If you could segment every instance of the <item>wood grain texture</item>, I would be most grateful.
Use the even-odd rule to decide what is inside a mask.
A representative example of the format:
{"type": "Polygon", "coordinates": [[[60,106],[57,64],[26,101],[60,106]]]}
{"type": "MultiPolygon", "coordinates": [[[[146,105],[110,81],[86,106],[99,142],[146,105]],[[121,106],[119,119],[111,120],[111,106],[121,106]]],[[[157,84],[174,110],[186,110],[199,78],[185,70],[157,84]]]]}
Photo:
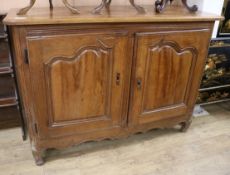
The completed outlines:
{"type": "Polygon", "coordinates": [[[30,70],[33,92],[39,89],[39,93],[33,95],[33,102],[36,107],[35,109],[36,116],[42,116],[37,119],[40,137],[51,137],[69,135],[75,133],[91,132],[95,130],[122,126],[122,110],[123,98],[125,83],[126,76],[129,71],[125,69],[125,65],[131,61],[130,54],[124,51],[128,48],[128,40],[126,36],[115,36],[112,34],[87,33],[88,37],[82,32],[79,34],[55,36],[49,36],[41,38],[27,38],[28,51],[30,60],[30,70]],[[46,125],[48,121],[49,126],[46,125]],[[39,58],[45,58],[42,60],[39,58]],[[117,77],[118,73],[120,77],[117,77]]]}
{"type": "Polygon", "coordinates": [[[68,9],[64,8],[54,8],[52,12],[47,8],[36,8],[31,10],[28,14],[29,15],[19,16],[16,15],[18,9],[14,9],[10,11],[6,18],[5,17],[4,23],[8,25],[22,25],[55,24],[65,24],[88,23],[120,23],[143,22],[185,22],[212,21],[224,19],[221,16],[209,14],[204,12],[190,13],[186,9],[179,6],[173,6],[169,7],[161,14],[156,14],[155,9],[154,11],[154,6],[143,6],[146,10],[146,14],[139,14],[133,7],[129,6],[116,6],[112,7],[109,14],[105,9],[101,14],[97,15],[91,13],[93,7],[86,7],[81,7],[80,14],[72,14],[68,9]]]}
{"type": "Polygon", "coordinates": [[[76,119],[82,119],[100,117],[105,117],[110,118],[109,114],[110,102],[110,96],[111,92],[110,87],[111,77],[113,62],[112,53],[108,50],[103,50],[103,48],[96,47],[92,47],[88,46],[79,50],[74,57],[70,58],[62,57],[58,57],[54,58],[47,63],[45,63],[46,75],[48,75],[46,78],[47,90],[48,90],[47,94],[51,94],[50,104],[53,108],[53,122],[57,122],[68,121],[76,119]],[[58,101],[54,100],[56,99],[61,99],[58,101]]]}
{"type": "Polygon", "coordinates": [[[66,24],[44,25],[14,25],[9,27],[14,46],[14,56],[18,81],[29,131],[33,155],[38,165],[43,163],[43,152],[50,148],[63,148],[88,141],[123,138],[138,132],[145,132],[154,128],[168,128],[181,123],[184,128],[188,126],[196,99],[196,94],[200,83],[213,25],[213,20],[211,16],[207,22],[191,22],[188,18],[188,22],[167,22],[163,20],[159,23],[145,23],[131,22],[124,25],[123,21],[111,23],[105,20],[103,24],[76,24],[70,23],[66,24]],[[23,61],[26,55],[25,48],[28,52],[28,62],[23,61]],[[150,111],[149,115],[144,116],[145,111],[150,111]],[[141,83],[137,83],[140,77],[141,83]],[[159,94],[155,93],[156,88],[159,94]]]}
{"type": "Polygon", "coordinates": [[[202,49],[207,48],[210,37],[211,30],[189,30],[187,31],[180,31],[148,33],[136,33],[136,49],[135,63],[133,73],[131,99],[130,117],[131,125],[139,124],[179,115],[186,115],[193,105],[188,104],[190,100],[197,96],[197,87],[191,90],[191,85],[200,81],[204,59],[206,53],[202,54],[202,49]],[[141,83],[140,87],[137,85],[139,80],[141,83]]]}

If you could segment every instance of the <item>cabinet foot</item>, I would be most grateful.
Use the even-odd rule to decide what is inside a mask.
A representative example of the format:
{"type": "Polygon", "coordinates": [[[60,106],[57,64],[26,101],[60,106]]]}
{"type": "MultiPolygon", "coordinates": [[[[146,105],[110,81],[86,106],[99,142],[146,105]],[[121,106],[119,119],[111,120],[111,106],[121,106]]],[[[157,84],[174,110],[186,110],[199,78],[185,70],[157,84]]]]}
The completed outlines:
{"type": "Polygon", "coordinates": [[[36,165],[38,166],[42,166],[45,162],[43,156],[43,151],[33,151],[33,156],[35,160],[36,165]]]}
{"type": "Polygon", "coordinates": [[[181,123],[181,127],[180,131],[182,132],[186,132],[190,126],[192,122],[190,119],[189,121],[188,121],[181,123]]]}

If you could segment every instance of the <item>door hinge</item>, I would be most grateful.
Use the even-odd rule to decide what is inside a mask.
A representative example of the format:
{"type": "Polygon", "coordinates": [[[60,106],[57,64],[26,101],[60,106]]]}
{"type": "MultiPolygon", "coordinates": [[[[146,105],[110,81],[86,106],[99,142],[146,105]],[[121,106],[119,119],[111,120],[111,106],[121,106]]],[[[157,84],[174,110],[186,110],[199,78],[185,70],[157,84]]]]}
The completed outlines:
{"type": "Polygon", "coordinates": [[[29,60],[28,49],[24,49],[24,62],[27,64],[29,64],[29,60]]]}
{"type": "Polygon", "coordinates": [[[36,122],[34,125],[34,130],[37,135],[38,133],[38,127],[36,122]]]}

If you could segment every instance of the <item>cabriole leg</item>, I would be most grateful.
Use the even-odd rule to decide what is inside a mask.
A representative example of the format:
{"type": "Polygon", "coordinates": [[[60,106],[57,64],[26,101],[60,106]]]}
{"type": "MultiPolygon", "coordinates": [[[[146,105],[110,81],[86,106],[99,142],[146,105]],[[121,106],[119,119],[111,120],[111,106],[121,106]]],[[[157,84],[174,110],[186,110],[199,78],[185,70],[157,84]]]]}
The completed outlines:
{"type": "Polygon", "coordinates": [[[196,5],[190,6],[188,5],[187,0],[182,0],[182,2],[187,9],[191,12],[196,12],[198,10],[198,6],[196,5]]]}
{"type": "MultiPolygon", "coordinates": [[[[16,14],[19,15],[26,15],[29,10],[33,7],[36,1],[37,0],[30,0],[30,4],[24,8],[20,9],[18,13],[16,14]]],[[[53,9],[53,5],[52,0],[49,0],[50,8],[52,11],[53,9]]]]}
{"type": "Polygon", "coordinates": [[[96,14],[100,14],[101,10],[105,7],[109,13],[109,8],[112,0],[102,0],[101,4],[94,9],[92,13],[96,14]]]}
{"type": "Polygon", "coordinates": [[[142,7],[136,4],[134,0],[129,0],[131,5],[140,13],[145,13],[145,9],[142,7]]]}
{"type": "Polygon", "coordinates": [[[155,9],[157,13],[161,13],[165,8],[168,2],[170,1],[171,4],[173,1],[174,0],[156,0],[155,5],[155,9]]]}
{"type": "Polygon", "coordinates": [[[49,0],[50,8],[52,11],[53,9],[53,5],[52,0],[49,0]]]}
{"type": "Polygon", "coordinates": [[[30,0],[30,4],[24,8],[20,9],[18,13],[16,14],[19,15],[25,15],[34,5],[36,1],[37,0],[30,0]]]}
{"type": "MultiPolygon", "coordinates": [[[[156,0],[155,5],[155,9],[157,13],[161,13],[165,8],[169,1],[171,3],[174,1],[172,0],[156,0]]],[[[182,0],[183,5],[191,12],[196,12],[198,10],[198,6],[197,5],[189,6],[187,2],[187,0],[182,0]]]]}
{"type": "Polygon", "coordinates": [[[73,6],[68,3],[68,0],[63,0],[63,3],[66,7],[67,8],[74,14],[80,14],[80,11],[73,6]]]}

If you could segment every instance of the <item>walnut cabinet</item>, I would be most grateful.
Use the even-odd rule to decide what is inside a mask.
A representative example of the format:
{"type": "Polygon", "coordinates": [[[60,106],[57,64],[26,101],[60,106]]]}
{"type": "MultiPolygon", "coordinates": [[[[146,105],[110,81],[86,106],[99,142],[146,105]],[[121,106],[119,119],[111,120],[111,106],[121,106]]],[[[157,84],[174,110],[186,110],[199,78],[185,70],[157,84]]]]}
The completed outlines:
{"type": "MultiPolygon", "coordinates": [[[[103,18],[98,16],[85,19],[81,16],[66,16],[60,19],[60,16],[39,16],[39,13],[31,17],[25,18],[15,17],[13,12],[6,18],[5,22],[9,27],[13,45],[14,59],[19,87],[23,105],[23,111],[26,119],[34,157],[38,165],[44,164],[43,153],[47,148],[62,148],[87,141],[124,137],[137,132],[141,132],[156,128],[165,128],[180,124],[183,130],[187,129],[191,121],[191,117],[201,79],[214,20],[218,17],[195,15],[187,18],[182,15],[176,15],[168,21],[164,18],[160,19],[155,15],[151,14],[138,18],[130,12],[129,20],[122,18],[122,11],[120,10],[121,17],[110,15],[103,18]]],[[[119,10],[114,12],[116,15],[119,10]]]]}

